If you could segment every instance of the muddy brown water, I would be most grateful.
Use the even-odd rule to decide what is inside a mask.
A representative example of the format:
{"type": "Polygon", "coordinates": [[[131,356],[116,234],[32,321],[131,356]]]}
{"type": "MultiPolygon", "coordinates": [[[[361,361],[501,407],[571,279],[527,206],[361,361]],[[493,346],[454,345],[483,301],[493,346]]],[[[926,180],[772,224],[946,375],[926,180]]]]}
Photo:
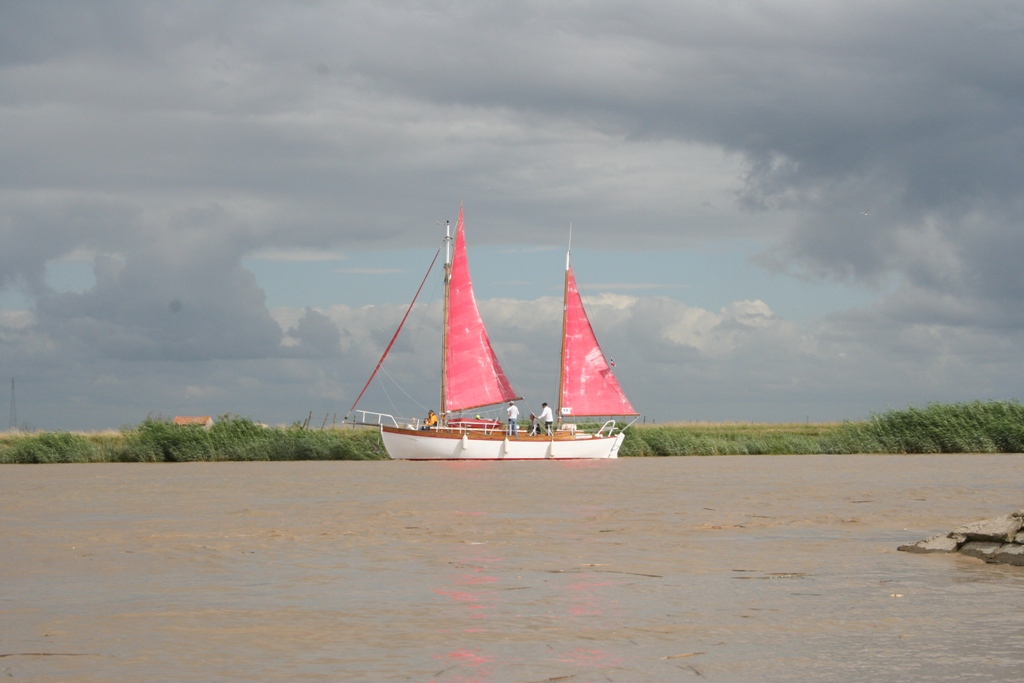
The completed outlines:
{"type": "Polygon", "coordinates": [[[957,556],[905,554],[896,546],[1024,506],[1023,455],[894,456],[692,457],[585,462],[438,463],[403,462],[331,462],[0,466],[0,678],[37,681],[425,681],[438,683],[639,681],[1019,681],[1024,671],[1024,570],[957,556]]]}

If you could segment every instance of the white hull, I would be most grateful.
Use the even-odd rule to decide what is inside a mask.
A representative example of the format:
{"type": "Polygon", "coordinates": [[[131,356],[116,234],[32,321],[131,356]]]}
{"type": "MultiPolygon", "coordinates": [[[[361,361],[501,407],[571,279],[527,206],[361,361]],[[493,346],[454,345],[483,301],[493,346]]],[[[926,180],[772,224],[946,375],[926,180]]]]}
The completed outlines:
{"type": "Polygon", "coordinates": [[[412,460],[541,460],[564,459],[600,459],[617,458],[625,434],[620,433],[613,436],[578,434],[571,438],[558,438],[521,436],[517,438],[453,432],[448,434],[387,427],[381,429],[384,445],[391,459],[412,460]]]}

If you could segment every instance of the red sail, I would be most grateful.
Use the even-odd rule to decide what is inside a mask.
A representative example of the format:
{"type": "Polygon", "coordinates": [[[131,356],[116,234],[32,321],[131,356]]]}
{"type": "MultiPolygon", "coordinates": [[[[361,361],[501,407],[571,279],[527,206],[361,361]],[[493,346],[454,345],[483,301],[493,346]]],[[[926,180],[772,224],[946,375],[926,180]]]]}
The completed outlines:
{"type": "Polygon", "coordinates": [[[445,411],[458,411],[520,398],[512,388],[501,367],[493,350],[479,313],[472,287],[465,246],[463,212],[460,206],[450,278],[447,328],[445,400],[445,411]]]}
{"type": "Polygon", "coordinates": [[[566,272],[565,306],[564,319],[565,333],[563,359],[563,379],[560,408],[563,417],[633,415],[637,414],[622,390],[600,348],[582,303],[571,267],[566,272]]]}

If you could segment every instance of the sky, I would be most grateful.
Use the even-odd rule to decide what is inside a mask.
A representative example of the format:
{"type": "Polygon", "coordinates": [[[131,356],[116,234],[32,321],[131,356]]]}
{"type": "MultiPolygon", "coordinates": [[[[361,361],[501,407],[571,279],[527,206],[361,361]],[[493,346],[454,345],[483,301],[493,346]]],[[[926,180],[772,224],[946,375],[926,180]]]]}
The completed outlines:
{"type": "MultiPolygon", "coordinates": [[[[474,2],[451,0],[337,2],[13,0],[0,6],[0,382],[14,381],[10,418],[18,428],[98,430],[137,424],[148,417],[237,414],[270,424],[343,420],[395,329],[444,236],[464,205],[470,265],[482,318],[525,412],[556,400],[562,280],[571,227],[572,265],[598,338],[643,421],[838,421],[934,402],[1019,399],[1024,381],[1024,78],[1024,6],[1016,0],[875,0],[474,2]]],[[[440,280],[435,269],[383,369],[357,408],[418,417],[438,403],[440,280]]]]}

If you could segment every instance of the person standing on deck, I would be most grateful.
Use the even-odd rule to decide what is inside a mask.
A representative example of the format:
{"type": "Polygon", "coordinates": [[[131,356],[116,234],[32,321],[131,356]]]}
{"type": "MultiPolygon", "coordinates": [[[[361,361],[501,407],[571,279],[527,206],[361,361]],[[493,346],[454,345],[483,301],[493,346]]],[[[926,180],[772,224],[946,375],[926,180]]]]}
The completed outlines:
{"type": "Polygon", "coordinates": [[[547,403],[542,403],[543,410],[539,416],[539,420],[544,423],[547,435],[552,435],[552,430],[554,419],[552,410],[547,403]]]}
{"type": "Polygon", "coordinates": [[[519,415],[519,411],[513,400],[509,402],[507,409],[508,421],[508,426],[507,435],[517,438],[518,434],[518,426],[517,422],[519,415]]]}

